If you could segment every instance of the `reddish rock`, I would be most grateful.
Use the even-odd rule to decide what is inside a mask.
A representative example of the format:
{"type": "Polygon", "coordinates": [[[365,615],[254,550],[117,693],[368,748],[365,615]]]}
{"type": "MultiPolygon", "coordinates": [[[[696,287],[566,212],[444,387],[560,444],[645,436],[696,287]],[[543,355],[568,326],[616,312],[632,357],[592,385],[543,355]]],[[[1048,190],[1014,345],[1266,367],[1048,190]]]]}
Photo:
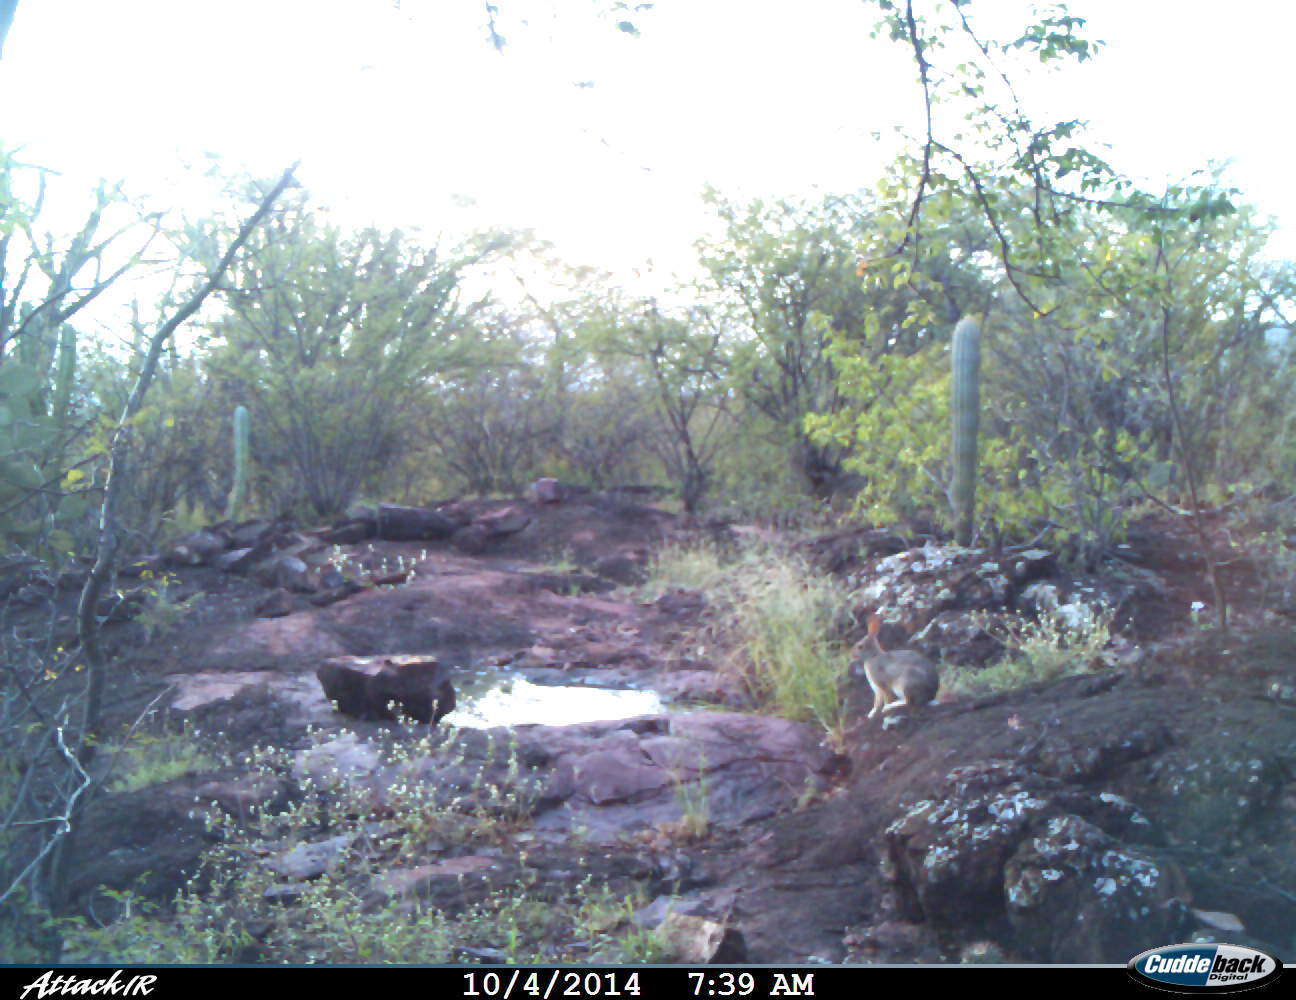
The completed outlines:
{"type": "Polygon", "coordinates": [[[315,671],[325,693],[343,714],[370,720],[392,720],[405,715],[421,723],[434,723],[453,710],[456,704],[456,695],[450,679],[450,669],[436,660],[417,656],[358,657],[333,657],[315,671]]]}

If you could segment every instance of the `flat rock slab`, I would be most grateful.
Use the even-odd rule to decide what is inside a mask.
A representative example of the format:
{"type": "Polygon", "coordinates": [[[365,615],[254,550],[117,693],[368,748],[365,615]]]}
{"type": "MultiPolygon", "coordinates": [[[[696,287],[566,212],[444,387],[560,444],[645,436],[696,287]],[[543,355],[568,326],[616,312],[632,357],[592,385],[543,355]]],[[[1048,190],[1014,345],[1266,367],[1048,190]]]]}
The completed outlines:
{"type": "Polygon", "coordinates": [[[285,674],[262,671],[248,671],[214,672],[169,675],[164,679],[175,686],[176,692],[172,702],[172,710],[201,719],[225,707],[243,695],[260,693],[282,705],[290,721],[302,725],[327,721],[332,717],[331,707],[314,678],[307,674],[285,674]]]}
{"type": "Polygon", "coordinates": [[[342,643],[319,619],[317,613],[313,611],[288,614],[284,617],[257,620],[241,625],[235,630],[226,629],[199,657],[198,667],[212,669],[244,669],[267,670],[285,667],[305,667],[349,652],[342,643]]]}
{"type": "Polygon", "coordinates": [[[299,753],[295,773],[326,787],[348,786],[381,802],[393,787],[419,786],[448,801],[495,787],[535,817],[535,831],[546,833],[581,831],[594,843],[611,844],[638,833],[678,822],[687,811],[702,812],[710,825],[737,826],[795,808],[805,793],[823,788],[836,762],[813,727],[781,719],[734,713],[700,712],[678,717],[655,715],[621,721],[567,726],[520,726],[507,730],[457,730],[447,736],[439,751],[389,764],[374,743],[352,732],[299,753]]]}
{"type": "Polygon", "coordinates": [[[545,800],[562,803],[537,819],[538,830],[583,830],[592,841],[610,843],[626,835],[679,820],[687,810],[704,811],[708,822],[735,826],[793,808],[803,793],[820,787],[836,761],[812,727],[782,719],[724,712],[701,712],[632,720],[623,725],[539,727],[518,731],[521,747],[547,756],[551,768],[545,800]]]}

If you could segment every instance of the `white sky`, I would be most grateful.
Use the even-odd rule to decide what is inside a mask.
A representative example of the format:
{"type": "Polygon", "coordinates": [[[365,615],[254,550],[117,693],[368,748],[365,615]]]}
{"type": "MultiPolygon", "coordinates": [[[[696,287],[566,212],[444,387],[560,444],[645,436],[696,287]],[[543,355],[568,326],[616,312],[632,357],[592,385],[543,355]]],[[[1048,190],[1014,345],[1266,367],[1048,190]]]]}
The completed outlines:
{"type": "MultiPolygon", "coordinates": [[[[871,134],[913,119],[919,99],[905,52],[892,43],[868,39],[873,10],[858,0],[660,0],[639,19],[641,39],[618,33],[597,0],[499,0],[509,45],[501,56],[487,42],[481,0],[74,0],[21,0],[0,64],[0,141],[87,189],[97,177],[120,178],[162,206],[186,200],[180,165],[214,151],[229,164],[270,176],[300,156],[305,186],[351,221],[455,231],[494,225],[534,228],[569,260],[627,273],[652,258],[658,275],[689,265],[692,242],[709,223],[698,196],[708,181],[729,195],[793,195],[871,185],[895,147],[871,134]]],[[[1071,7],[1109,47],[1094,63],[1024,87],[1040,115],[1089,118],[1118,166],[1155,180],[1183,176],[1212,159],[1233,159],[1232,182],[1287,227],[1277,248],[1296,257],[1296,191],[1290,146],[1290,40],[1296,36],[1296,3],[1284,0],[1074,0],[1071,7]]],[[[981,0],[977,7],[1005,17],[1028,8],[1017,0],[981,0]]]]}

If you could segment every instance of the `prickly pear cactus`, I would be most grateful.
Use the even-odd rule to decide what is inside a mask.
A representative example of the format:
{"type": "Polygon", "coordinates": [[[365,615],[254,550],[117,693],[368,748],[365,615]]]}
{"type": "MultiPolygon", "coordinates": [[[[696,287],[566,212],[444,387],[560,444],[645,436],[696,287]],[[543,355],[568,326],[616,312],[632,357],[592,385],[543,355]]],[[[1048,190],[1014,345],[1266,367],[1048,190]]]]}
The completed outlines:
{"type": "Polygon", "coordinates": [[[964,545],[971,544],[975,514],[975,494],[978,454],[980,345],[980,322],[974,317],[963,317],[956,326],[953,337],[952,360],[953,369],[951,406],[952,414],[952,445],[953,479],[950,495],[956,522],[957,540],[964,545]]]}

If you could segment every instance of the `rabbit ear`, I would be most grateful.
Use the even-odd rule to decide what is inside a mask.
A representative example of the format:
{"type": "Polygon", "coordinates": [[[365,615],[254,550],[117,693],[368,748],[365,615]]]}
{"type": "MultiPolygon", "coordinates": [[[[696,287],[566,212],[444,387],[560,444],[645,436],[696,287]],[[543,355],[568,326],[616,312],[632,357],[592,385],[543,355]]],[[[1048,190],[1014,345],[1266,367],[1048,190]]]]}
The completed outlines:
{"type": "Polygon", "coordinates": [[[881,624],[881,620],[878,615],[874,614],[869,616],[867,626],[867,634],[871,637],[876,638],[879,632],[881,624]]]}

